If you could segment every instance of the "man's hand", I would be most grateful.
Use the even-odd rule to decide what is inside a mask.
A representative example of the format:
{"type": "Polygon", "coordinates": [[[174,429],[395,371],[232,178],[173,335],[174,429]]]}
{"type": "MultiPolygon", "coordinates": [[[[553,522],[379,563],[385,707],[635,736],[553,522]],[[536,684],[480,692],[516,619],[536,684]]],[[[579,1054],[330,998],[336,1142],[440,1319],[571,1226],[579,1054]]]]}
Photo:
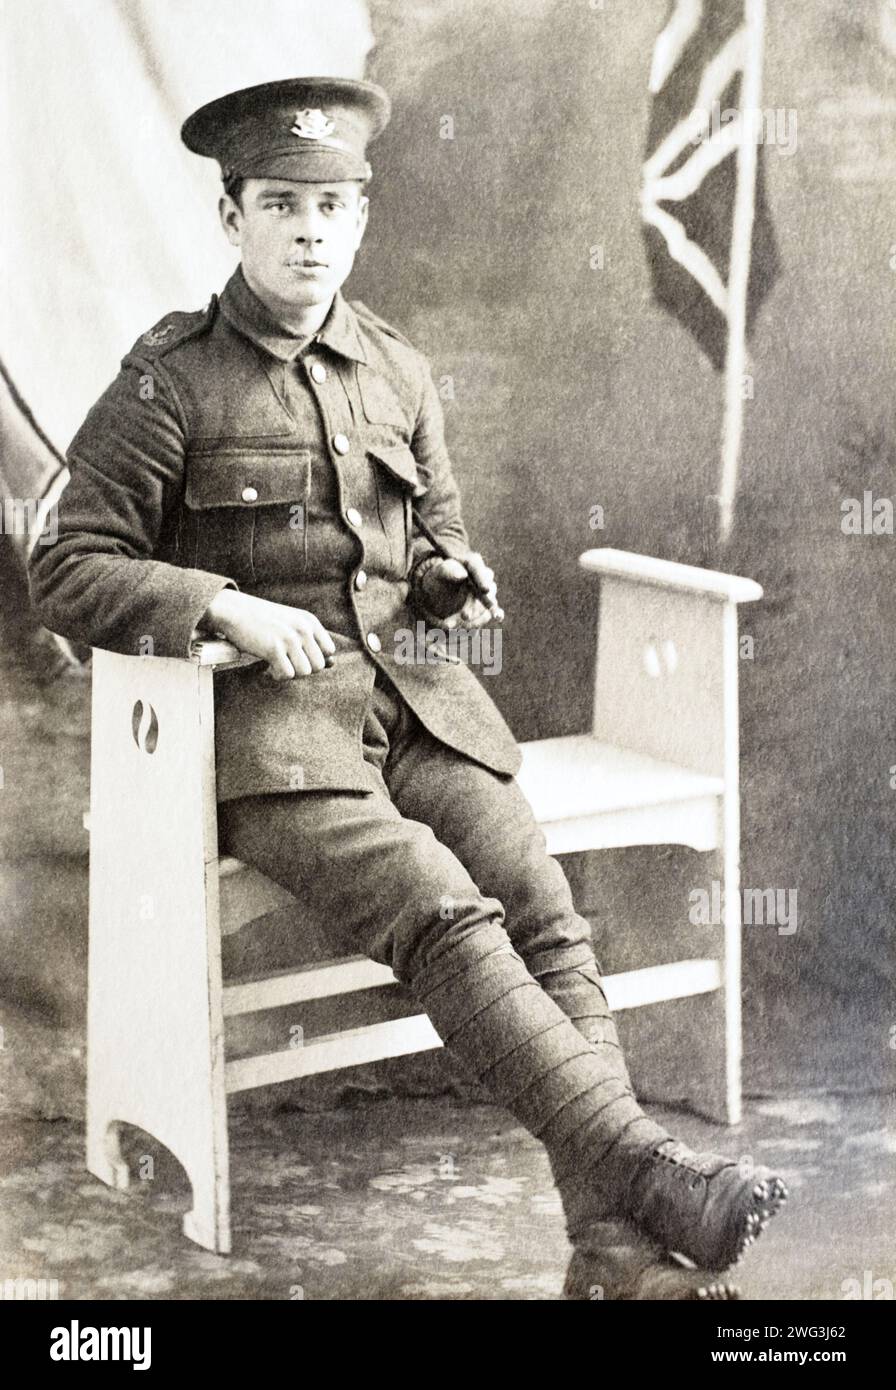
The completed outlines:
{"type": "Polygon", "coordinates": [[[486,623],[493,614],[488,610],[497,606],[497,592],[494,573],[479,553],[471,552],[462,561],[451,558],[443,558],[427,570],[423,582],[426,605],[434,615],[446,618],[464,608],[465,626],[472,627],[486,623]],[[478,598],[477,587],[483,591],[483,599],[478,598]]]}
{"type": "Polygon", "coordinates": [[[231,589],[222,589],[215,597],[203,617],[203,625],[218,632],[242,651],[262,658],[268,662],[268,671],[275,680],[288,680],[323,670],[336,650],[334,641],[316,617],[307,611],[269,601],[231,589]]]}

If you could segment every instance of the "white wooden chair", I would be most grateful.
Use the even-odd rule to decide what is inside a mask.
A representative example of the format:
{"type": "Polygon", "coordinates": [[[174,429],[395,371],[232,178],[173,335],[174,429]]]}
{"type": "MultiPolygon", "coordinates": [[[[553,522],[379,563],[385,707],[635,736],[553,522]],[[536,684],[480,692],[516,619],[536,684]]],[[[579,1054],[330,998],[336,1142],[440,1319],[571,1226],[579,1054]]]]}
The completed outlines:
{"type": "MultiPolygon", "coordinates": [[[[87,1168],[106,1183],[124,1189],[130,1176],[119,1145],[121,1124],[138,1126],[166,1145],[182,1164],[192,1185],[193,1207],[184,1219],[185,1235],[212,1251],[230,1250],[227,1095],[248,1088],[442,1046],[427,1017],[421,1014],[314,1038],[299,1047],[229,1061],[224,1050],[228,1018],[395,983],[391,970],[359,956],[223,984],[220,939],[293,898],[249,867],[218,856],[215,794],[213,670],[246,659],[224,641],[205,641],[189,661],[94,652],[90,832],[90,900],[87,1105],[87,1168]]],[[[693,1102],[712,1117],[731,1124],[740,1120],[740,969],[737,603],[761,598],[762,589],[750,580],[604,548],[583,554],[580,564],[600,580],[600,617],[592,731],[524,744],[520,779],[554,854],[633,845],[679,844],[716,854],[725,907],[722,929],[701,935],[699,957],[606,976],[607,997],[614,1010],[703,994],[712,1001],[694,1044],[704,1058],[693,1102]]]]}

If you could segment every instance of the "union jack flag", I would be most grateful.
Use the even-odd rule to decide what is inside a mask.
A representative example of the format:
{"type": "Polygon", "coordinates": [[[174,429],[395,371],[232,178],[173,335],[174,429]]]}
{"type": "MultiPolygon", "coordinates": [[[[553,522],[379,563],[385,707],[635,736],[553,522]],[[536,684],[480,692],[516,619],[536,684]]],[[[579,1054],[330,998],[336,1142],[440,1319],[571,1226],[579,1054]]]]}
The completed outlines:
{"type": "MultiPolygon", "coordinates": [[[[762,52],[751,55],[750,1],[734,0],[673,0],[667,20],[655,44],[649,81],[653,99],[644,166],[641,205],[653,292],[656,300],[687,327],[717,369],[724,367],[730,331],[729,273],[739,170],[738,153],[744,141],[746,73],[754,56],[758,78],[762,52]]],[[[758,309],[777,277],[779,266],[777,246],[766,200],[761,149],[757,149],[752,197],[752,239],[746,295],[746,333],[750,331],[758,309]]],[[[758,139],[759,109],[745,113],[758,139]]]]}

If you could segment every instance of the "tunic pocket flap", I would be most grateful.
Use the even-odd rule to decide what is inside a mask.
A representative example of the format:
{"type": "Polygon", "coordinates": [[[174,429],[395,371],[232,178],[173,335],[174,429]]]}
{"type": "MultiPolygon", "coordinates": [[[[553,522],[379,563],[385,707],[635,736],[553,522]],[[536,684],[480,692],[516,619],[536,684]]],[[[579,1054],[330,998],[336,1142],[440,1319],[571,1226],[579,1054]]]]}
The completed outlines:
{"type": "Polygon", "coordinates": [[[310,451],[298,451],[282,457],[240,451],[232,453],[217,452],[213,454],[194,456],[188,460],[184,498],[187,507],[198,510],[228,507],[254,507],[275,504],[285,504],[305,500],[310,475],[310,451]]]}
{"type": "Polygon", "coordinates": [[[417,461],[411,449],[407,445],[391,446],[368,446],[367,452],[401,482],[410,487],[415,497],[424,495],[428,489],[420,479],[417,461]]]}

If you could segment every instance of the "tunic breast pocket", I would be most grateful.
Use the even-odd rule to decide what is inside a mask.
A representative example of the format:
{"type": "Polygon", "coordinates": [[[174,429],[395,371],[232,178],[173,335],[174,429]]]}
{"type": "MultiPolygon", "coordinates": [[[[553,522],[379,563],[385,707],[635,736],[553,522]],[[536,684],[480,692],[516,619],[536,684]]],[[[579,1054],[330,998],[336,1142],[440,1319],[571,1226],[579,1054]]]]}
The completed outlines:
{"type": "Polygon", "coordinates": [[[406,575],[409,562],[412,536],[412,505],[415,498],[423,495],[426,490],[419,478],[416,458],[408,445],[368,445],[367,452],[377,465],[376,482],[380,518],[387,538],[393,566],[403,579],[406,575]]]}
{"type": "Polygon", "coordinates": [[[225,574],[236,580],[286,579],[304,574],[306,524],[310,478],[310,449],[278,455],[231,446],[191,455],[188,460],[184,498],[187,534],[181,551],[190,566],[225,574]]]}

